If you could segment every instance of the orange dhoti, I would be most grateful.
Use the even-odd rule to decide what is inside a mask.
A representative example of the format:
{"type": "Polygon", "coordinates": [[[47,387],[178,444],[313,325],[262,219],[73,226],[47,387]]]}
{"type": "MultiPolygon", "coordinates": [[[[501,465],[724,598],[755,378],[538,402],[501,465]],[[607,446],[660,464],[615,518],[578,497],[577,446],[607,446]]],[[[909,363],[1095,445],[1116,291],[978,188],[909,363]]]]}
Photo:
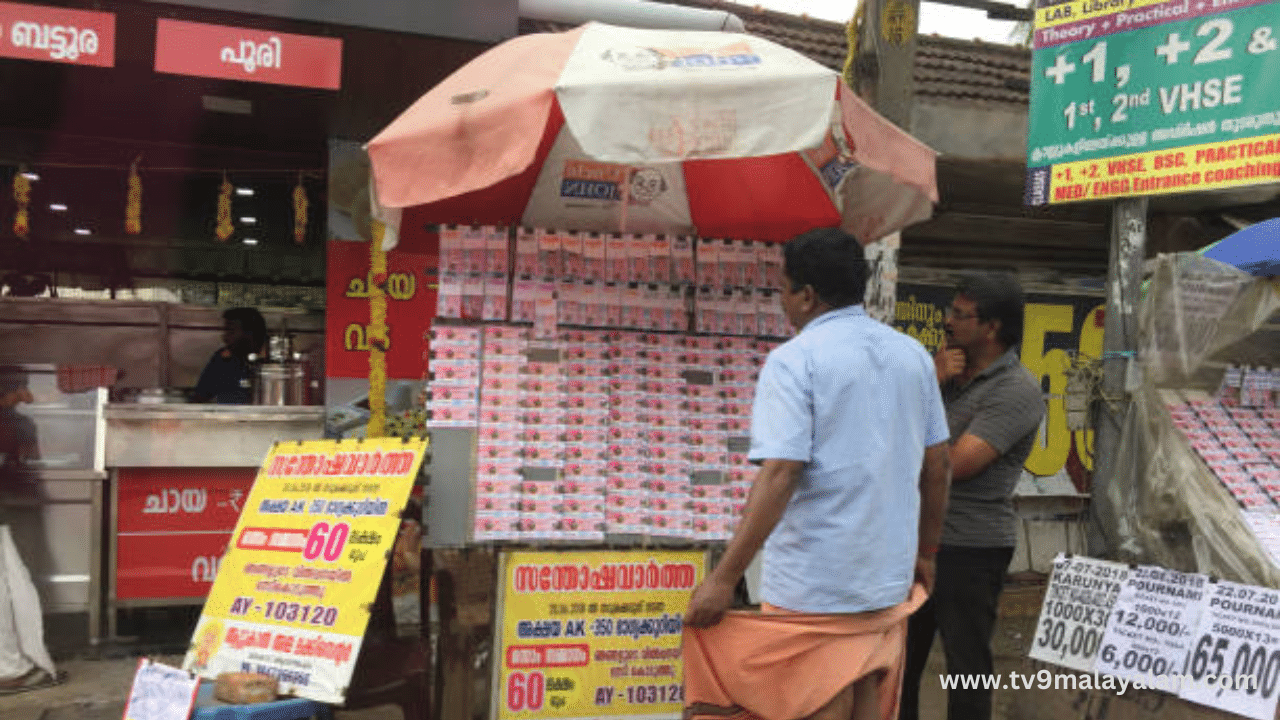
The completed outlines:
{"type": "Polygon", "coordinates": [[[866,677],[882,673],[878,688],[881,720],[894,720],[898,715],[908,617],[927,599],[923,586],[914,585],[907,601],[886,609],[858,614],[817,614],[797,613],[766,606],[764,612],[731,611],[714,627],[699,629],[685,627],[683,641],[685,696],[684,720],[795,720],[809,717],[833,700],[844,688],[866,677]]]}

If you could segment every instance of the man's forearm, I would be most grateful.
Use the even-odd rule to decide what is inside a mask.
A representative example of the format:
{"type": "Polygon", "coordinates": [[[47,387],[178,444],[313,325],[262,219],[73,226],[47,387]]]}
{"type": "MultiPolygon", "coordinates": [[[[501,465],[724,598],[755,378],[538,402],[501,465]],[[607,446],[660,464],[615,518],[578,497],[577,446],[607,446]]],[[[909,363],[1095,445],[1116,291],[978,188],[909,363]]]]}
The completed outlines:
{"type": "Polygon", "coordinates": [[[736,584],[780,519],[801,475],[803,462],[768,460],[757,474],[752,486],[742,518],[712,576],[719,581],[729,584],[736,584]]]}
{"type": "Polygon", "coordinates": [[[927,448],[920,476],[920,491],[919,552],[924,555],[931,555],[931,551],[935,552],[940,542],[943,522],[945,517],[948,499],[951,471],[951,464],[948,444],[944,442],[927,448]]]}

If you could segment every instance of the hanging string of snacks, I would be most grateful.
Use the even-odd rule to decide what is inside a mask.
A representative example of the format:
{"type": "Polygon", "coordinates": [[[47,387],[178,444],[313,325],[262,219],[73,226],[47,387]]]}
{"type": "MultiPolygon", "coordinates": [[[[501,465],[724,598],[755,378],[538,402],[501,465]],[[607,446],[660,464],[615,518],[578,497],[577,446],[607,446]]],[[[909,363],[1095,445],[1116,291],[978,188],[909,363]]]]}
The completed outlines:
{"type": "Polygon", "coordinates": [[[308,208],[309,204],[301,174],[299,174],[297,184],[293,191],[294,225],[294,239],[296,244],[304,244],[307,227],[308,208]]]}
{"type": "Polygon", "coordinates": [[[30,200],[30,194],[31,186],[25,166],[21,166],[15,175],[13,181],[13,196],[17,206],[13,224],[13,233],[21,239],[27,239],[30,228],[28,207],[30,200]]]}
{"type": "Polygon", "coordinates": [[[141,210],[142,186],[137,170],[138,164],[141,158],[139,157],[131,164],[127,182],[127,199],[125,213],[125,230],[127,234],[134,235],[140,234],[142,230],[141,210]]]}
{"type": "Polygon", "coordinates": [[[234,232],[234,226],[231,219],[231,198],[233,187],[224,174],[219,190],[217,213],[217,222],[215,233],[218,240],[224,242],[229,239],[234,232]]]}

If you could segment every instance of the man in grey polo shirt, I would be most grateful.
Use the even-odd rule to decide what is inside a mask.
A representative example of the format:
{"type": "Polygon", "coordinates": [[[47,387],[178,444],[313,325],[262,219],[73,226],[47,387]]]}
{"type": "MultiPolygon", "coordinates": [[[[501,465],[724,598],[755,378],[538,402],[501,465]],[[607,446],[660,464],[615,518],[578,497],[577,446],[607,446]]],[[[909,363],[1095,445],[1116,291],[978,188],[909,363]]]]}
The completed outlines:
{"type": "MultiPolygon", "coordinates": [[[[1016,544],[1016,519],[1011,498],[1046,410],[1040,385],[1019,360],[1025,302],[1017,279],[1002,273],[976,273],[963,276],[945,316],[946,343],[934,357],[951,435],[952,482],[937,563],[937,580],[932,598],[911,617],[901,720],[917,720],[920,682],[935,633],[942,635],[948,675],[993,673],[990,644],[1005,574],[1016,544]]],[[[988,720],[992,714],[990,689],[950,689],[948,693],[948,720],[988,720]]]]}

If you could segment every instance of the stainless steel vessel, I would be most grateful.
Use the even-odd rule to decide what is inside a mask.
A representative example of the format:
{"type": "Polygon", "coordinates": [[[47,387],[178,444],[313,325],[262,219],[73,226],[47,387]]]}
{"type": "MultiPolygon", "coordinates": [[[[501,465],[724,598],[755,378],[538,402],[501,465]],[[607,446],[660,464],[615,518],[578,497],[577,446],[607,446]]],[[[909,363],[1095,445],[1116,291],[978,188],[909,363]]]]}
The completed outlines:
{"type": "Polygon", "coordinates": [[[254,398],[254,404],[274,406],[299,405],[307,404],[308,400],[306,390],[306,371],[304,363],[296,361],[261,363],[257,365],[254,398]]]}

